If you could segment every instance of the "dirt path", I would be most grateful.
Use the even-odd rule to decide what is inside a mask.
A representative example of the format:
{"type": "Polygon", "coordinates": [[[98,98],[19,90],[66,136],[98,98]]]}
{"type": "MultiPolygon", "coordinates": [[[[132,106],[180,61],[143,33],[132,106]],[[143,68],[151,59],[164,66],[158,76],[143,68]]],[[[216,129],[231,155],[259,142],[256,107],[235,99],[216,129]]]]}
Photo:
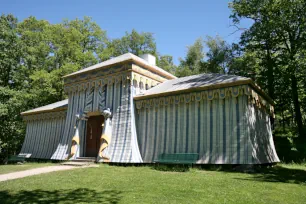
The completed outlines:
{"type": "Polygon", "coordinates": [[[59,166],[51,166],[38,168],[27,170],[16,172],[0,175],[0,182],[9,180],[21,178],[25,177],[30,176],[47,173],[51,172],[58,171],[68,170],[76,168],[81,168],[83,167],[69,166],[57,165],[59,166]]]}

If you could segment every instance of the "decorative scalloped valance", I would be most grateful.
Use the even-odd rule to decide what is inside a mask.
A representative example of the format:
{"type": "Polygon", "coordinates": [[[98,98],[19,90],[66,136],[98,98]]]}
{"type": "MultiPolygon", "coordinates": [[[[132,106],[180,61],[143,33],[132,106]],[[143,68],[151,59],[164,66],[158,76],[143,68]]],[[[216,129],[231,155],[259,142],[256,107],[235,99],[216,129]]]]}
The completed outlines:
{"type": "Polygon", "coordinates": [[[157,107],[161,106],[174,105],[172,104],[178,105],[181,103],[189,103],[194,101],[198,102],[202,100],[206,100],[211,101],[215,99],[223,99],[227,97],[237,97],[240,95],[247,95],[249,103],[253,104],[260,108],[265,108],[270,114],[274,115],[274,109],[272,105],[271,105],[264,99],[252,89],[247,85],[239,85],[241,86],[236,86],[224,88],[210,90],[206,90],[189,93],[183,93],[175,95],[169,96],[165,96],[148,99],[140,100],[136,100],[136,107],[137,109],[157,107]]]}
{"type": "Polygon", "coordinates": [[[134,79],[137,83],[139,87],[140,82],[141,84],[142,82],[144,86],[147,85],[150,87],[153,87],[160,83],[160,82],[157,81],[148,77],[142,75],[134,72],[132,74],[132,81],[134,81],[134,79]]]}
{"type": "Polygon", "coordinates": [[[130,80],[131,78],[131,72],[122,72],[124,73],[119,73],[115,75],[111,75],[99,78],[91,79],[92,80],[76,83],[69,85],[65,85],[64,90],[67,93],[73,92],[77,92],[85,90],[89,88],[97,88],[103,86],[107,84],[118,83],[121,81],[125,82],[126,80],[130,80]]]}
{"type": "Polygon", "coordinates": [[[89,88],[97,88],[103,86],[107,84],[118,83],[121,81],[126,82],[124,81],[129,80],[132,82],[133,80],[137,81],[137,87],[142,82],[145,86],[146,84],[150,87],[156,86],[159,82],[155,80],[137,73],[131,72],[124,72],[119,74],[106,76],[102,78],[96,78],[89,81],[82,82],[80,83],[76,83],[68,85],[65,85],[64,90],[66,93],[77,92],[85,90],[89,88]]]}
{"type": "Polygon", "coordinates": [[[48,112],[35,114],[23,116],[23,118],[25,121],[29,121],[44,120],[48,120],[64,118],[66,117],[66,111],[55,111],[51,112],[48,112]]]}

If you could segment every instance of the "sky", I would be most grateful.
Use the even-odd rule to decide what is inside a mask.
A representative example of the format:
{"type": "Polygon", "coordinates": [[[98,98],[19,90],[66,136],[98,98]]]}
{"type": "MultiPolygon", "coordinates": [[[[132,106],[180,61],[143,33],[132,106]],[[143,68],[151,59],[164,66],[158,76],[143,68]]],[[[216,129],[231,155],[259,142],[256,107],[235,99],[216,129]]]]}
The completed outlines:
{"type": "MultiPolygon", "coordinates": [[[[133,28],[140,32],[151,32],[155,36],[157,47],[157,51],[163,55],[172,55],[174,59],[174,63],[178,64],[180,56],[182,59],[186,54],[188,46],[193,44],[197,38],[202,37],[204,40],[206,36],[214,36],[218,35],[229,43],[238,42],[241,32],[236,32],[232,34],[236,29],[232,24],[230,17],[231,11],[228,7],[229,0],[150,0],[131,0],[127,1],[113,0],[89,0],[85,1],[75,0],[54,0],[50,1],[32,0],[23,1],[21,0],[0,0],[0,14],[13,14],[20,21],[30,16],[34,16],[38,19],[43,19],[53,23],[59,23],[64,19],[69,19],[82,18],[89,15],[103,30],[106,30],[109,38],[117,38],[123,36],[127,30],[129,33],[133,28]]],[[[240,26],[245,28],[249,26],[249,22],[245,22],[240,26]]]]}

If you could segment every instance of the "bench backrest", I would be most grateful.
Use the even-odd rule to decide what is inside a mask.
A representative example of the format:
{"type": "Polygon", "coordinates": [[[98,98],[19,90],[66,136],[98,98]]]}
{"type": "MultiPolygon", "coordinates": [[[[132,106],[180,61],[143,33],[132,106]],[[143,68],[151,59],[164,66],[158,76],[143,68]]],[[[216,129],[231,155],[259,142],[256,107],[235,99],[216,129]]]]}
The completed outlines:
{"type": "Polygon", "coordinates": [[[196,153],[180,153],[168,154],[164,153],[159,155],[158,160],[162,160],[177,161],[197,161],[198,159],[198,154],[196,153]]]}

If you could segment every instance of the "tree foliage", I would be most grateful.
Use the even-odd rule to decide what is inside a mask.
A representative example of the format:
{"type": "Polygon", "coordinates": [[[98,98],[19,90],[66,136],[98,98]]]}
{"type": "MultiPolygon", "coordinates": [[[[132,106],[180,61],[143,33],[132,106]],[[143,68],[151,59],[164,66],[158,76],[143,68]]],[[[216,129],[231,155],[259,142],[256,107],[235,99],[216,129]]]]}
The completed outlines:
{"type": "MultiPolygon", "coordinates": [[[[280,104],[288,106],[286,107],[276,107],[283,113],[293,108],[293,116],[299,138],[298,144],[304,144],[306,140],[306,136],[304,127],[305,121],[305,106],[303,107],[305,88],[304,84],[305,78],[305,64],[304,55],[306,48],[306,13],[304,12],[306,8],[306,1],[304,0],[251,0],[234,0],[231,5],[233,22],[238,24],[241,19],[249,19],[253,21],[252,26],[244,32],[241,37],[241,44],[246,50],[250,50],[259,53],[259,58],[261,65],[261,75],[266,76],[264,86],[268,91],[269,95],[280,104]],[[289,96],[285,101],[283,96],[289,96]]],[[[306,147],[297,146],[300,150],[306,147]]]]}
{"type": "Polygon", "coordinates": [[[65,20],[57,24],[52,24],[45,20],[39,20],[32,16],[20,22],[12,15],[2,15],[0,18],[0,127],[2,131],[0,134],[0,157],[4,155],[17,153],[21,146],[25,133],[25,127],[20,114],[23,111],[55,102],[66,98],[63,88],[63,82],[62,77],[68,74],[81,69],[116,56],[129,52],[139,56],[145,53],[150,53],[160,58],[160,64],[170,71],[174,72],[175,66],[172,60],[172,56],[167,55],[163,56],[157,53],[155,40],[152,33],[144,32],[140,33],[135,30],[126,33],[123,37],[115,39],[109,39],[104,31],[89,17],[84,17],[83,19],[65,20]]]}
{"type": "Polygon", "coordinates": [[[25,128],[20,112],[61,100],[65,98],[62,77],[73,72],[100,62],[129,52],[139,56],[148,52],[157,57],[157,65],[176,76],[181,77],[203,73],[234,74],[251,78],[265,90],[276,103],[275,109],[276,115],[275,123],[274,135],[290,136],[299,139],[294,141],[299,152],[305,151],[306,133],[306,62],[305,58],[306,50],[306,0],[234,0],[229,4],[232,11],[230,18],[238,28],[241,20],[248,19],[252,22],[251,26],[242,32],[239,44],[229,44],[219,36],[196,39],[194,43],[187,47],[186,55],[179,59],[179,64],[175,66],[172,55],[162,55],[157,50],[154,35],[149,32],[138,32],[134,30],[127,32],[121,37],[112,39],[88,16],[81,19],[65,20],[57,24],[52,24],[45,20],[39,20],[32,16],[20,22],[12,15],[1,15],[0,20],[0,129],[0,155],[17,153],[22,144],[25,128]]]}

